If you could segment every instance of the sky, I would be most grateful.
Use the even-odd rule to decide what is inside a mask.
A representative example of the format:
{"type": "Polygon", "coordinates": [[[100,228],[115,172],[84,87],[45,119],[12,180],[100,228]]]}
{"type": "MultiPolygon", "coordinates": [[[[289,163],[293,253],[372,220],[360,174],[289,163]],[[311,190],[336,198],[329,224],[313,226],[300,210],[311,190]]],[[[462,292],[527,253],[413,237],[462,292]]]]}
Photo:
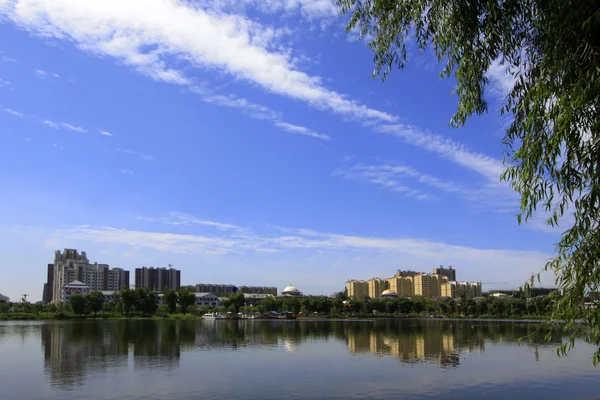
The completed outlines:
{"type": "MultiPolygon", "coordinates": [[[[55,249],[73,248],[86,251],[90,261],[128,269],[144,266],[166,267],[169,263],[182,271],[182,284],[215,283],[286,286],[291,283],[307,294],[330,294],[344,289],[346,280],[391,276],[398,268],[430,272],[434,267],[453,265],[459,280],[482,281],[484,290],[518,287],[551,258],[560,234],[538,218],[520,227],[517,222],[519,196],[501,179],[505,149],[501,143],[507,119],[498,112],[513,82],[501,64],[491,66],[486,96],[491,110],[457,130],[447,125],[457,106],[453,79],[440,79],[441,66],[430,52],[419,53],[410,42],[408,67],[393,72],[385,82],[373,77],[373,53],[355,32],[345,33],[346,17],[339,15],[333,0],[223,0],[211,1],[135,0],[0,0],[0,251],[3,261],[0,292],[16,300],[25,292],[32,301],[41,299],[47,264],[52,263],[55,249]]],[[[552,286],[554,277],[545,275],[543,285],[552,286]]]]}

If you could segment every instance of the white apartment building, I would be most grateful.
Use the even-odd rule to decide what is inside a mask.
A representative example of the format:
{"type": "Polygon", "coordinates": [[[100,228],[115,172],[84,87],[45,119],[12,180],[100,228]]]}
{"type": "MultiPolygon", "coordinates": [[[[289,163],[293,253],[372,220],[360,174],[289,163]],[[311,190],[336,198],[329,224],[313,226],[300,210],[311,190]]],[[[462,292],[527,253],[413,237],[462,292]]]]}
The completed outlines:
{"type": "Polygon", "coordinates": [[[52,302],[58,302],[62,300],[63,288],[68,284],[74,281],[78,281],[88,286],[91,291],[118,291],[125,287],[129,287],[129,272],[119,268],[115,268],[111,269],[108,264],[90,264],[85,252],[80,253],[75,249],[64,249],[64,252],[56,251],[54,261],[54,274],[52,298],[52,302]]]}

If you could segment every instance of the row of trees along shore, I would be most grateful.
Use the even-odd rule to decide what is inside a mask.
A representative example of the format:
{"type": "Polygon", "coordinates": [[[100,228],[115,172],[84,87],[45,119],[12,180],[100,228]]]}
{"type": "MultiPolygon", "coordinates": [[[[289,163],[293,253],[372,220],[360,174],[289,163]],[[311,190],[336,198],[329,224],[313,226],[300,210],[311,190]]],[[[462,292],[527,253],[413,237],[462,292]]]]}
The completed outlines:
{"type": "Polygon", "coordinates": [[[177,314],[187,314],[191,317],[212,311],[254,313],[280,312],[289,311],[298,314],[338,317],[363,317],[424,316],[433,313],[446,317],[509,318],[542,317],[547,315],[551,302],[551,295],[547,294],[533,297],[523,292],[516,292],[513,297],[501,298],[490,296],[480,299],[428,299],[419,297],[391,299],[366,299],[362,300],[350,299],[340,292],[331,297],[325,296],[314,296],[302,298],[267,298],[254,305],[248,304],[242,293],[231,295],[223,300],[218,308],[207,306],[196,307],[194,293],[186,290],[165,290],[163,305],[159,305],[159,298],[156,292],[145,289],[126,290],[114,294],[112,301],[106,301],[100,292],[92,292],[85,296],[75,294],[65,303],[56,304],[26,303],[0,303],[0,319],[37,318],[61,318],[90,316],[115,317],[168,317],[177,314]]]}

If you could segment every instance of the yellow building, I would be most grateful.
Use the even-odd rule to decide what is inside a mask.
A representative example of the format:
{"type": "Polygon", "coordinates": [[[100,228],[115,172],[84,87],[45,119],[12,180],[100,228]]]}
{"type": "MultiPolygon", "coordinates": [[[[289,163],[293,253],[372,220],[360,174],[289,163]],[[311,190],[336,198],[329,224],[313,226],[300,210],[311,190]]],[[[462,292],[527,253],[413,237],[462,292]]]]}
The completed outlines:
{"type": "Polygon", "coordinates": [[[445,297],[454,298],[456,297],[456,282],[447,281],[443,281],[441,284],[441,297],[445,297]]]}
{"type": "Polygon", "coordinates": [[[389,289],[393,291],[400,297],[409,297],[413,296],[413,277],[403,277],[395,276],[386,280],[389,286],[389,289]]]}
{"type": "Polygon", "coordinates": [[[421,274],[417,275],[413,278],[414,286],[414,296],[421,296],[427,298],[435,298],[440,297],[441,289],[441,279],[439,275],[431,274],[421,274]]]}
{"type": "Polygon", "coordinates": [[[371,298],[378,298],[384,290],[389,289],[389,285],[387,281],[379,278],[372,278],[367,282],[368,284],[368,296],[371,298]]]}
{"type": "Polygon", "coordinates": [[[367,297],[369,292],[369,288],[367,282],[363,280],[348,280],[347,285],[348,297],[358,299],[363,299],[367,297]]]}

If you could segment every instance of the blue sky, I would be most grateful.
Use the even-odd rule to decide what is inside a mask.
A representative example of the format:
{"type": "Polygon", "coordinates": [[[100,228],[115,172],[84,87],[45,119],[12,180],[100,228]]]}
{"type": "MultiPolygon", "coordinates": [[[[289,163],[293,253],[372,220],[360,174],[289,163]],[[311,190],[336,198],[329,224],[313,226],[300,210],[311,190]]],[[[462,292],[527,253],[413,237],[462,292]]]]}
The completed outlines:
{"type": "Polygon", "coordinates": [[[143,265],[164,266],[171,262],[182,271],[182,284],[225,283],[287,286],[291,281],[306,293],[328,294],[342,289],[347,278],[390,277],[398,267],[428,271],[441,264],[455,266],[460,280],[482,280],[485,288],[515,287],[544,265],[559,237],[538,219],[525,226],[517,226],[518,197],[500,178],[504,148],[500,143],[506,122],[497,112],[512,82],[499,64],[489,70],[490,113],[470,120],[463,130],[447,126],[456,106],[452,79],[442,80],[434,56],[409,48],[410,62],[404,71],[394,71],[385,83],[372,78],[372,53],[355,34],[343,31],[345,22],[329,0],[244,0],[240,1],[108,0],[0,0],[0,183],[0,248],[7,273],[0,282],[0,292],[16,299],[23,291],[40,300],[46,264],[52,262],[54,250],[67,247],[85,250],[91,260],[132,270],[143,265]]]}

